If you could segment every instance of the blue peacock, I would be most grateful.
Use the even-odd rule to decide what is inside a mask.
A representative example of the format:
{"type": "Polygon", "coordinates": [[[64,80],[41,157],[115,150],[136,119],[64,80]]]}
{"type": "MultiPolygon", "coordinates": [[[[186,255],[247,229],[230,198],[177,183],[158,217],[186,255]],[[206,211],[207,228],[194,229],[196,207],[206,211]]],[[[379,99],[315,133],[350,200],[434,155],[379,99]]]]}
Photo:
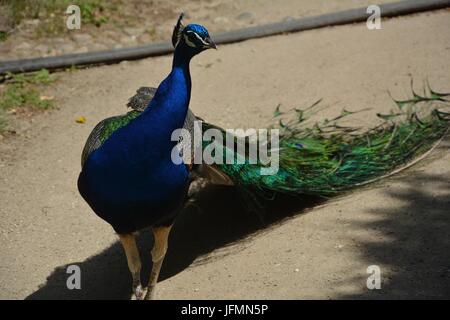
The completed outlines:
{"type": "MultiPolygon", "coordinates": [[[[216,184],[235,185],[259,211],[258,198],[275,198],[277,194],[287,194],[297,196],[308,194],[326,197],[340,194],[398,172],[424,156],[443,138],[449,129],[450,115],[437,106],[423,116],[426,104],[447,106],[449,94],[438,93],[429,88],[429,96],[414,94],[414,98],[403,101],[396,101],[398,110],[389,114],[378,115],[386,121],[373,129],[362,132],[340,125],[339,121],[353,113],[345,110],[336,118],[309,125],[307,121],[319,103],[304,109],[292,109],[292,120],[280,119],[289,114],[277,108],[274,117],[280,118],[277,127],[281,131],[279,145],[279,172],[274,175],[260,175],[260,169],[264,164],[251,162],[224,164],[192,164],[188,161],[177,164],[172,160],[172,151],[178,142],[172,139],[173,131],[182,128],[192,131],[195,121],[199,120],[189,109],[191,90],[191,79],[189,65],[192,58],[203,51],[216,47],[205,27],[197,24],[183,25],[181,14],[173,30],[172,41],[175,48],[171,72],[157,88],[141,87],[127,104],[132,110],[125,114],[105,119],[94,128],[85,145],[82,155],[82,169],[78,181],[79,192],[96,214],[110,224],[117,233],[124,248],[129,269],[132,276],[132,296],[137,299],[152,299],[163,260],[168,247],[168,238],[174,219],[189,200],[191,183],[200,177],[216,184]],[[147,287],[142,286],[140,277],[141,263],[134,232],[148,227],[152,229],[154,236],[154,244],[151,254],[153,265],[147,287]]],[[[225,133],[223,129],[203,121],[202,130],[214,128],[225,133]]],[[[223,156],[236,152],[223,145],[223,156]]],[[[192,155],[183,155],[183,159],[192,155]]]]}

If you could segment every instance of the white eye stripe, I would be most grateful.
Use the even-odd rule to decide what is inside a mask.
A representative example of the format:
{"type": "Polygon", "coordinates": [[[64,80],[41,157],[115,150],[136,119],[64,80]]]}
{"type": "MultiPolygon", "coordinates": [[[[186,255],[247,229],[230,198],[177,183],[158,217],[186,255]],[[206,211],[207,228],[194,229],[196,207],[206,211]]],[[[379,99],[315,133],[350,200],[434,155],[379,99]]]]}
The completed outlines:
{"type": "Polygon", "coordinates": [[[205,45],[210,45],[202,39],[196,32],[192,31],[188,31],[185,33],[192,33],[205,45]]]}
{"type": "Polygon", "coordinates": [[[194,48],[197,46],[192,42],[190,41],[187,35],[184,35],[184,38],[187,45],[194,48]]]}

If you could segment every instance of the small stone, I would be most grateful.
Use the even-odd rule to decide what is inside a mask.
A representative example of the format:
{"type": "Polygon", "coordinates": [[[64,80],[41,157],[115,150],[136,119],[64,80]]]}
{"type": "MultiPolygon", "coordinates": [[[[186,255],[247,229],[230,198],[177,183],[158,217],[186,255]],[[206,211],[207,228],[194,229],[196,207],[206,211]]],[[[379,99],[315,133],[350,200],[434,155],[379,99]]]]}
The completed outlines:
{"type": "Polygon", "coordinates": [[[144,33],[145,29],[141,28],[130,28],[128,27],[123,29],[124,33],[130,36],[132,36],[136,37],[144,33]]]}
{"type": "Polygon", "coordinates": [[[252,20],[256,17],[255,16],[253,13],[249,12],[244,12],[240,14],[235,18],[238,20],[245,21],[243,20],[249,21],[247,20],[252,20]]]}
{"type": "Polygon", "coordinates": [[[217,17],[213,19],[213,23],[218,24],[227,24],[229,23],[229,19],[225,17],[217,17]]]}
{"type": "Polygon", "coordinates": [[[61,51],[57,49],[53,48],[51,49],[50,50],[49,55],[53,56],[58,55],[62,54],[61,53],[61,51]]]}
{"type": "Polygon", "coordinates": [[[26,20],[22,23],[26,26],[31,27],[35,27],[39,25],[40,24],[40,20],[38,19],[34,19],[30,20],[26,20]]]}
{"type": "Polygon", "coordinates": [[[89,51],[87,47],[85,46],[79,48],[73,51],[76,53],[85,53],[89,51]]]}
{"type": "Polygon", "coordinates": [[[48,54],[49,50],[49,47],[48,46],[43,44],[40,44],[34,48],[37,51],[41,54],[48,54]]]}
{"type": "Polygon", "coordinates": [[[154,38],[150,35],[146,33],[147,34],[140,35],[137,39],[138,42],[141,43],[147,43],[152,41],[153,39],[154,38]]]}
{"type": "Polygon", "coordinates": [[[78,33],[80,34],[76,34],[72,35],[73,40],[80,44],[83,43],[89,42],[93,39],[92,38],[89,34],[84,34],[78,33]]]}
{"type": "Polygon", "coordinates": [[[65,43],[58,47],[62,52],[66,53],[70,53],[74,51],[75,47],[76,46],[72,43],[65,43]]]}
{"type": "Polygon", "coordinates": [[[65,39],[61,38],[55,38],[51,40],[52,42],[52,44],[57,45],[61,45],[65,43],[66,41],[65,39]]]}
{"type": "Polygon", "coordinates": [[[11,48],[11,44],[10,43],[8,44],[2,43],[0,46],[0,54],[7,54],[5,55],[12,53],[10,52],[14,50],[11,48]]]}
{"type": "Polygon", "coordinates": [[[287,16],[283,18],[282,21],[285,22],[289,22],[294,20],[296,19],[290,16],[287,16]]]}
{"type": "Polygon", "coordinates": [[[5,15],[0,15],[0,31],[5,32],[9,32],[13,30],[13,24],[10,18],[5,15]]]}
{"type": "Polygon", "coordinates": [[[126,60],[124,60],[119,63],[120,69],[124,70],[127,69],[128,65],[129,67],[130,62],[126,60]]]}
{"type": "Polygon", "coordinates": [[[171,34],[173,27],[165,25],[159,25],[161,26],[157,26],[154,28],[149,28],[147,32],[149,34],[154,37],[158,37],[156,36],[161,35],[171,34]]]}
{"type": "Polygon", "coordinates": [[[17,50],[29,50],[31,47],[32,46],[28,43],[26,42],[22,42],[17,46],[14,48],[17,50]]]}
{"type": "Polygon", "coordinates": [[[136,37],[132,36],[131,37],[127,36],[123,36],[125,37],[121,37],[120,42],[125,45],[134,44],[136,41],[136,37]]]}
{"type": "Polygon", "coordinates": [[[295,271],[293,272],[297,272],[301,271],[297,268],[293,270],[295,271]]]}
{"type": "Polygon", "coordinates": [[[89,45],[88,47],[89,51],[100,51],[108,49],[106,48],[108,47],[102,44],[96,43],[93,44],[89,45]]]}

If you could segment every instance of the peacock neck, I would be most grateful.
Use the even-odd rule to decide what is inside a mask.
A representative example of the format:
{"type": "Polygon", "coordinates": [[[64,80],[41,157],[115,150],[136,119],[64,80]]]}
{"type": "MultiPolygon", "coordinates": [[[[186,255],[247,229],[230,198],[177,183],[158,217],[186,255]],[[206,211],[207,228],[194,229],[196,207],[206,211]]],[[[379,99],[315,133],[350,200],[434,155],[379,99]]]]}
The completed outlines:
{"type": "Polygon", "coordinates": [[[176,47],[173,58],[172,69],[171,74],[168,76],[172,78],[172,86],[171,84],[172,93],[176,94],[179,101],[184,100],[185,105],[184,106],[186,111],[188,107],[190,99],[191,91],[191,83],[190,66],[190,62],[192,58],[196,53],[194,50],[183,43],[181,43],[176,47]]]}
{"type": "Polygon", "coordinates": [[[185,43],[181,43],[175,48],[172,67],[175,68],[182,68],[188,71],[189,69],[189,65],[190,61],[194,55],[198,54],[195,50],[195,49],[188,47],[185,43]]]}
{"type": "Polygon", "coordinates": [[[173,59],[172,70],[170,75],[171,79],[171,92],[176,95],[175,100],[178,100],[184,106],[178,105],[183,109],[187,110],[190,101],[191,89],[190,62],[193,56],[186,46],[178,46],[175,51],[173,59]]]}
{"type": "Polygon", "coordinates": [[[176,47],[173,58],[172,69],[172,73],[178,74],[182,73],[184,77],[186,82],[189,86],[189,91],[190,89],[191,80],[190,73],[190,62],[192,58],[195,54],[185,45],[180,45],[176,47]]]}
{"type": "Polygon", "coordinates": [[[175,51],[173,58],[173,63],[171,72],[160,85],[149,107],[144,112],[142,116],[143,120],[152,122],[152,126],[148,126],[145,130],[152,135],[152,140],[158,135],[165,136],[172,133],[173,130],[182,127],[184,122],[189,105],[191,93],[191,81],[189,65],[190,61],[193,56],[189,50],[182,46],[178,46],[175,51]],[[155,122],[155,118],[159,119],[155,122]]]}

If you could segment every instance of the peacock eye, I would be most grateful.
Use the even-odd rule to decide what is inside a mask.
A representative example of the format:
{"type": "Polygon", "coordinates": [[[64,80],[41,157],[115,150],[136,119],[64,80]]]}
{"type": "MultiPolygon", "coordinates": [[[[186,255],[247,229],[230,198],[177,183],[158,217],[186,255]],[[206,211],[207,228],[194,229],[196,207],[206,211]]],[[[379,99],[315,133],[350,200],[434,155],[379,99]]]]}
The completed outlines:
{"type": "Polygon", "coordinates": [[[187,32],[189,33],[185,34],[185,42],[191,47],[197,47],[197,43],[196,36],[193,32],[187,32]]]}
{"type": "Polygon", "coordinates": [[[194,33],[190,33],[189,35],[189,39],[193,42],[195,43],[197,37],[196,36],[194,33]]]}

